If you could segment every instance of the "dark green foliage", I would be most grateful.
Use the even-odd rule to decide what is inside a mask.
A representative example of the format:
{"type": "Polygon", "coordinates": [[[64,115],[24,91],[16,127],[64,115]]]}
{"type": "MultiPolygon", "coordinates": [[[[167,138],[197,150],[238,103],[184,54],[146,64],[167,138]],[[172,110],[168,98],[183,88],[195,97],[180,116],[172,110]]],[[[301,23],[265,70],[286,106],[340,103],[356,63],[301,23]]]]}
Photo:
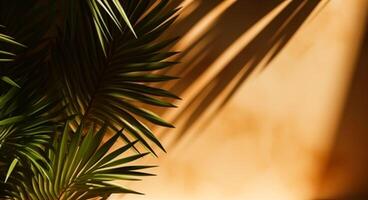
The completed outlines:
{"type": "MultiPolygon", "coordinates": [[[[100,123],[107,123],[116,130],[124,127],[129,134],[139,141],[153,153],[153,150],[146,140],[150,140],[163,149],[160,143],[153,134],[136,116],[156,124],[169,127],[173,127],[155,114],[134,105],[138,102],[154,106],[169,107],[175,106],[157,97],[163,97],[178,98],[174,95],[161,89],[146,86],[145,83],[170,80],[174,78],[155,74],[154,71],[172,66],[173,62],[161,61],[175,54],[161,50],[167,45],[167,41],[154,42],[173,21],[175,12],[168,14],[162,10],[169,1],[162,1],[153,12],[157,14],[147,16],[138,21],[138,17],[144,13],[150,2],[146,1],[124,1],[124,7],[132,8],[127,11],[138,36],[137,40],[129,29],[121,31],[114,23],[110,24],[111,28],[109,32],[113,38],[111,42],[105,45],[106,53],[96,44],[100,41],[90,18],[75,15],[74,26],[66,26],[63,32],[59,31],[53,49],[49,68],[54,69],[54,80],[58,80],[60,89],[70,105],[68,109],[68,114],[80,114],[77,118],[77,122],[84,120],[100,123]],[[72,35],[62,33],[65,32],[70,33],[73,29],[76,33],[72,35]]],[[[120,17],[118,22],[122,24],[124,19],[120,17]]]]}
{"type": "MultiPolygon", "coordinates": [[[[0,97],[0,163],[10,164],[9,161],[18,160],[19,164],[27,165],[26,161],[30,161],[36,168],[42,172],[47,168],[48,162],[45,156],[44,149],[50,145],[53,135],[58,127],[57,118],[61,111],[53,111],[58,101],[40,97],[34,93],[25,93],[25,90],[14,87],[0,97]]],[[[1,167],[0,169],[3,176],[5,168],[1,167]]]]}
{"type": "Polygon", "coordinates": [[[135,144],[141,144],[151,153],[155,155],[154,146],[164,149],[160,142],[148,127],[147,122],[160,126],[173,127],[172,125],[147,109],[151,106],[166,107],[176,107],[164,99],[171,98],[180,99],[164,89],[154,87],[151,83],[172,80],[176,77],[160,75],[155,71],[170,67],[176,63],[165,60],[177,53],[165,50],[174,40],[157,40],[176,19],[177,11],[168,8],[169,0],[159,1],[153,9],[149,9],[155,1],[148,0],[13,0],[0,2],[0,89],[0,197],[8,199],[85,199],[96,197],[106,198],[114,193],[137,193],[130,190],[110,183],[116,180],[137,180],[136,176],[151,175],[138,171],[151,166],[125,166],[125,164],[140,158],[148,153],[141,154],[135,144]],[[125,145],[111,152],[111,148],[120,138],[125,145]],[[122,153],[134,148],[136,153],[121,157],[122,153]],[[110,137],[114,133],[108,141],[101,145],[103,137],[110,137]],[[141,104],[147,104],[146,109],[142,108],[141,104]]]}

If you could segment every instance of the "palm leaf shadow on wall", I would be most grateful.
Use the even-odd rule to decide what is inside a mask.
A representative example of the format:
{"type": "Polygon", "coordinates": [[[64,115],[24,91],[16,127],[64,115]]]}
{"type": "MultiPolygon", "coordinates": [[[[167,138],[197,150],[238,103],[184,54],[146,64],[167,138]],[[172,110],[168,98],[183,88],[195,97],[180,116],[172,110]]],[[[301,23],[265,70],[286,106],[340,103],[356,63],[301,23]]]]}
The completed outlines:
{"type": "MultiPolygon", "coordinates": [[[[163,72],[182,77],[179,81],[163,85],[169,90],[184,98],[183,103],[179,107],[180,112],[172,117],[172,123],[176,125],[177,136],[170,140],[168,148],[172,148],[178,144],[180,140],[184,138],[189,129],[197,122],[204,119],[206,125],[228,101],[242,84],[258,67],[262,70],[276,57],[305,22],[318,8],[322,9],[328,2],[319,0],[302,0],[286,1],[274,0],[255,3],[251,0],[231,1],[222,1],[204,0],[192,6],[191,12],[175,24],[175,29],[171,29],[168,35],[177,34],[183,34],[182,38],[174,48],[184,51],[176,58],[182,62],[177,67],[163,72]],[[247,40],[249,30],[276,9],[279,9],[277,14],[257,33],[247,40]]],[[[163,130],[161,139],[168,137],[167,130],[163,130]]],[[[206,127],[202,125],[200,130],[206,127]]],[[[195,133],[197,139],[199,133],[195,133]]],[[[183,12],[185,16],[185,7],[183,12]]]]}

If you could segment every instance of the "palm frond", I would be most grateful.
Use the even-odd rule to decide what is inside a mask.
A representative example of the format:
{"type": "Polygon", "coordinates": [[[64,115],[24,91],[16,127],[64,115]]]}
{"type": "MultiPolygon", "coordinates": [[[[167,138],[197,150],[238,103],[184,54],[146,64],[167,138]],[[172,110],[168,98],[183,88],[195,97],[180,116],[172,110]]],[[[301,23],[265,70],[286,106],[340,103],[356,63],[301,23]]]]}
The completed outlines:
{"type": "Polygon", "coordinates": [[[138,193],[111,182],[118,180],[139,180],[137,177],[153,175],[139,171],[153,166],[148,166],[126,165],[144,156],[147,154],[139,154],[123,157],[119,157],[133,146],[133,144],[129,144],[112,151],[110,150],[122,133],[121,131],[117,132],[108,140],[101,145],[102,140],[107,133],[105,126],[96,131],[96,126],[84,127],[82,124],[75,133],[71,131],[66,123],[63,133],[56,137],[53,144],[53,149],[49,147],[48,154],[49,164],[51,168],[48,172],[48,177],[38,171],[20,167],[14,175],[10,176],[8,182],[3,184],[4,191],[3,198],[38,200],[43,199],[53,200],[72,199],[88,199],[96,197],[107,197],[115,193],[138,193]]]}
{"type": "MultiPolygon", "coordinates": [[[[138,1],[119,1],[124,8],[129,19],[139,37],[135,39],[131,32],[114,26],[108,26],[113,39],[106,46],[106,53],[94,45],[100,40],[98,34],[83,16],[77,17],[71,23],[75,26],[67,26],[65,31],[59,31],[58,40],[52,50],[52,61],[50,68],[59,70],[54,72],[55,79],[59,78],[60,82],[59,87],[70,104],[68,114],[81,114],[77,121],[90,121],[102,124],[106,123],[116,131],[124,127],[126,131],[122,136],[129,144],[129,137],[137,139],[150,151],[154,153],[149,141],[164,149],[156,137],[143,121],[147,121],[159,125],[169,127],[173,126],[150,111],[137,106],[142,103],[150,106],[169,107],[176,107],[163,98],[179,98],[169,92],[146,84],[176,79],[173,77],[161,75],[154,72],[176,64],[165,60],[176,53],[164,51],[165,47],[171,44],[175,40],[155,41],[176,19],[178,9],[167,10],[168,0],[163,0],[154,8],[148,12],[148,7],[152,1],[146,0],[138,1]],[[63,32],[72,32],[79,33],[72,36],[63,32]]],[[[121,17],[117,19],[120,24],[125,23],[125,18],[121,17]]],[[[117,24],[114,20],[110,23],[117,24]]]]}
{"type": "Polygon", "coordinates": [[[176,78],[162,75],[155,71],[170,67],[176,63],[167,60],[177,53],[164,50],[176,39],[158,40],[161,35],[176,19],[178,9],[168,9],[169,0],[162,0],[151,9],[154,0],[76,0],[53,1],[16,0],[12,1],[0,1],[0,28],[0,56],[14,61],[0,63],[0,154],[0,198],[13,199],[86,199],[99,197],[105,198],[115,193],[139,193],[113,183],[119,180],[137,180],[141,176],[152,175],[140,171],[152,166],[144,166],[128,165],[133,161],[141,158],[149,153],[125,153],[139,142],[156,156],[152,143],[164,150],[160,142],[148,127],[147,123],[168,127],[172,125],[149,110],[154,106],[165,107],[175,107],[167,98],[180,99],[175,95],[152,84],[176,78]],[[119,138],[123,138],[127,144],[113,151],[113,146],[119,138]],[[62,123],[65,127],[62,131],[59,121],[68,116],[75,116],[70,122],[62,123]],[[115,133],[106,141],[102,140],[112,133],[115,133]]]}
{"type": "MultiPolygon", "coordinates": [[[[57,101],[40,97],[35,93],[29,93],[29,91],[22,88],[13,87],[0,96],[0,163],[2,163],[6,166],[0,166],[1,175],[6,174],[5,180],[7,179],[17,163],[18,163],[24,166],[31,165],[46,175],[46,171],[48,162],[45,158],[44,154],[44,150],[52,138],[52,134],[56,131],[57,125],[54,121],[59,112],[54,112],[54,108],[57,103],[57,101]]],[[[2,78],[8,83],[18,86],[15,82],[8,78],[2,78]]]]}

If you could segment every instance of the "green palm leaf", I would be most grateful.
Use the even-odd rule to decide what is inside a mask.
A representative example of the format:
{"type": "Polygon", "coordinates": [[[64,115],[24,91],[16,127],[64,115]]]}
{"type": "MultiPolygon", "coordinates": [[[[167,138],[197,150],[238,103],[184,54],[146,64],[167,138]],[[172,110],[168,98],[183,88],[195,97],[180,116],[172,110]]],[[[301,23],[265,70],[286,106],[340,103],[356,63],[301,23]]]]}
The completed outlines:
{"type": "Polygon", "coordinates": [[[106,126],[96,130],[96,126],[92,126],[86,127],[80,126],[76,132],[71,131],[66,123],[63,133],[55,138],[53,148],[48,150],[48,158],[51,169],[47,172],[47,176],[39,171],[23,168],[19,169],[15,175],[10,177],[7,183],[2,185],[6,189],[3,195],[4,198],[39,200],[46,199],[50,200],[65,199],[88,199],[98,197],[106,197],[116,193],[130,193],[141,194],[119,185],[112,183],[112,181],[121,180],[139,180],[139,177],[153,175],[139,171],[153,166],[146,166],[126,165],[144,156],[147,154],[139,154],[127,156],[120,158],[122,154],[127,152],[133,145],[133,143],[119,148],[114,151],[110,150],[120,136],[122,131],[117,132],[108,140],[101,145],[102,139],[107,135],[106,126]],[[19,186],[19,182],[24,183],[19,186]]]}

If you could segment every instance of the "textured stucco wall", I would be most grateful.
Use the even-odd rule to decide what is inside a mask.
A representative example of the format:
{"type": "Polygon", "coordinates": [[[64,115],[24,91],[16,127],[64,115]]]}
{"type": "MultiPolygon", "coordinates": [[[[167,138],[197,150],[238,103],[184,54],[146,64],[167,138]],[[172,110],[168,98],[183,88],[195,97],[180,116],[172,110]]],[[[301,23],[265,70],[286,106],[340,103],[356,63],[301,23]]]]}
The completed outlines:
{"type": "Polygon", "coordinates": [[[169,131],[160,129],[163,142],[168,148],[168,154],[161,154],[159,159],[149,158],[143,162],[156,164],[160,167],[152,170],[158,177],[144,178],[143,182],[130,184],[129,187],[144,192],[147,196],[116,196],[111,199],[144,200],[206,200],[225,199],[229,200],[262,199],[282,200],[293,199],[309,199],[315,196],[320,178],[332,145],[352,73],[363,29],[366,9],[368,0],[343,0],[319,1],[307,15],[300,14],[303,23],[292,18],[300,15],[284,10],[293,3],[293,10],[302,9],[306,1],[230,0],[219,1],[209,0],[186,0],[184,4],[183,15],[168,35],[183,35],[182,39],[172,48],[185,51],[180,59],[182,63],[170,73],[185,77],[181,80],[166,86],[182,96],[183,100],[177,103],[179,108],[162,114],[175,123],[177,128],[169,131]],[[274,58],[272,56],[280,43],[283,47],[274,58]],[[243,76],[251,67],[255,68],[249,75],[243,76]],[[270,43],[268,39],[274,37],[278,39],[270,43]],[[287,26],[288,19],[294,24],[287,26]],[[279,16],[279,22],[272,21],[279,16]],[[223,106],[221,103],[230,97],[223,106]],[[267,28],[271,29],[266,32],[261,31],[267,28]],[[285,16],[278,15],[285,12],[285,16]]]}

